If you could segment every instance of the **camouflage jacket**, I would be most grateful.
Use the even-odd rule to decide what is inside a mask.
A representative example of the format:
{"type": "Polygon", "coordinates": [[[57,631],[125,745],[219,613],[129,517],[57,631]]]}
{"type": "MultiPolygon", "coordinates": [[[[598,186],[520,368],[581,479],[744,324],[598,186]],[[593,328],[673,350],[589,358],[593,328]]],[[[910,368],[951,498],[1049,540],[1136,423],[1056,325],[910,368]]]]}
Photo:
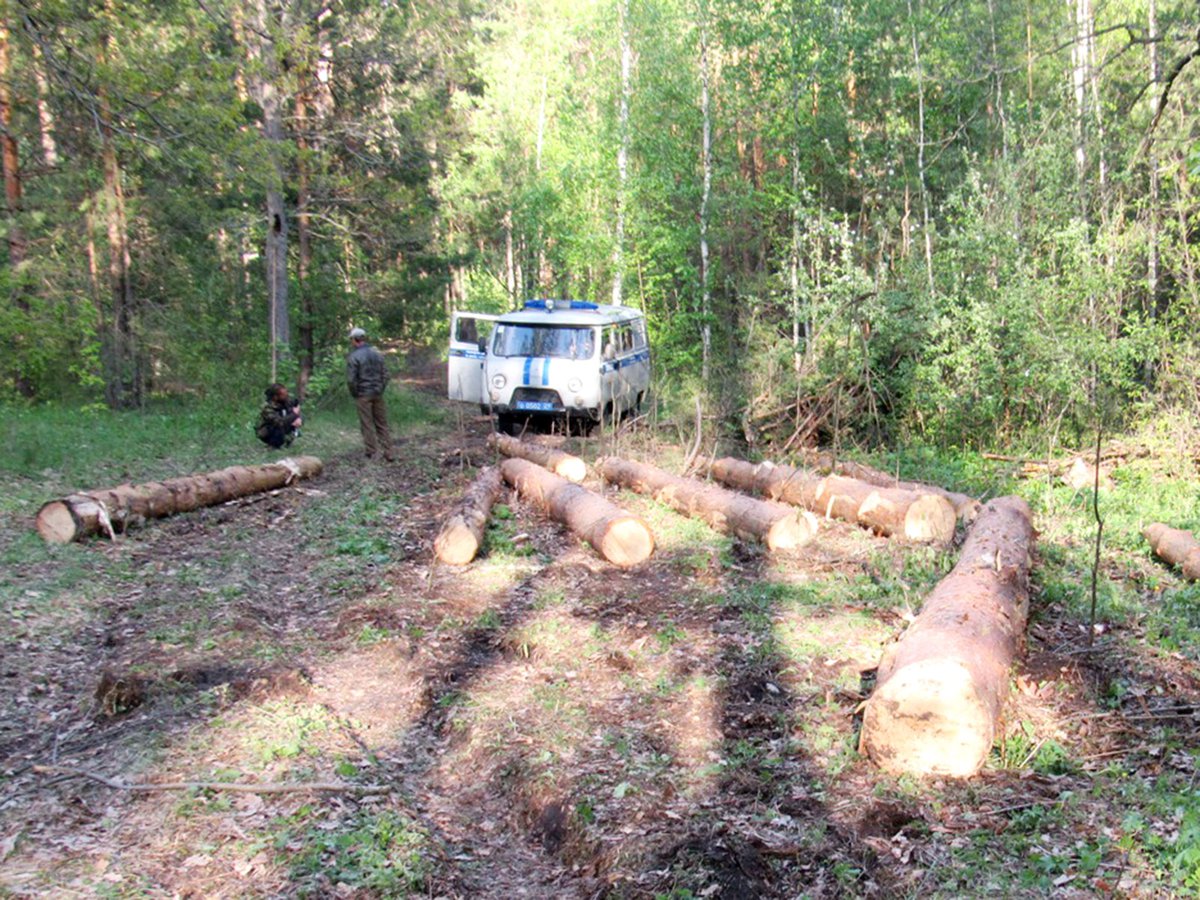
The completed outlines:
{"type": "Polygon", "coordinates": [[[291,431],[298,416],[291,402],[280,407],[272,402],[267,402],[262,407],[256,428],[256,433],[260,438],[265,439],[267,434],[274,429],[284,432],[291,431]]]}
{"type": "Polygon", "coordinates": [[[364,344],[351,352],[347,358],[347,380],[349,391],[353,398],[380,396],[387,386],[388,374],[385,360],[382,354],[372,346],[364,344]]]}

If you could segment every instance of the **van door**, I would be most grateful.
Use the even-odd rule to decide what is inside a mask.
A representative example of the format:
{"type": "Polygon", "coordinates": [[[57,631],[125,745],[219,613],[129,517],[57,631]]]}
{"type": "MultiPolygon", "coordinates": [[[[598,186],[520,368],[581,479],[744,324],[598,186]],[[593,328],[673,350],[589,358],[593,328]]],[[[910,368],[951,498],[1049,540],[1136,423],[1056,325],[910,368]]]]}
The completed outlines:
{"type": "Polygon", "coordinates": [[[498,316],[485,314],[465,312],[456,312],[452,315],[448,364],[448,398],[482,405],[487,403],[484,382],[484,364],[487,344],[498,316]]]}

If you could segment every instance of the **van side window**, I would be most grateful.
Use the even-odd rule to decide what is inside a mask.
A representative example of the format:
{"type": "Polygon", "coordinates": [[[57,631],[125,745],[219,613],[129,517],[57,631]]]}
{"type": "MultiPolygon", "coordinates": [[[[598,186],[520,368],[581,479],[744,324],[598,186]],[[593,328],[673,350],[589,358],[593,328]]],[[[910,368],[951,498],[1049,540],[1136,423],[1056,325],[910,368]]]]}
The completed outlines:
{"type": "Polygon", "coordinates": [[[633,331],[634,339],[633,346],[635,350],[641,350],[645,349],[647,345],[646,328],[645,321],[640,319],[633,323],[633,331]]]}
{"type": "Polygon", "coordinates": [[[477,344],[481,341],[487,341],[494,327],[494,323],[490,320],[480,320],[472,318],[465,317],[457,319],[454,342],[477,344]]]}
{"type": "Polygon", "coordinates": [[[477,320],[473,318],[459,318],[456,322],[456,333],[454,337],[454,341],[465,343],[477,343],[478,337],[477,320]]]}

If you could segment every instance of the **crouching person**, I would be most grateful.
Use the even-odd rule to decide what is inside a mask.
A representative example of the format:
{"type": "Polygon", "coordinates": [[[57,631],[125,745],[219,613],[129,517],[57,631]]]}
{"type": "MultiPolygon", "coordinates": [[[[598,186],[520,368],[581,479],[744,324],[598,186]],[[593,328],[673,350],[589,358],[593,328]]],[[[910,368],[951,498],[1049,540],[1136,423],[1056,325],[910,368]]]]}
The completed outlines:
{"type": "Polygon", "coordinates": [[[290,445],[297,435],[302,422],[299,404],[290,400],[287,389],[284,385],[275,382],[265,390],[266,403],[262,407],[256,428],[256,436],[274,450],[290,445]]]}

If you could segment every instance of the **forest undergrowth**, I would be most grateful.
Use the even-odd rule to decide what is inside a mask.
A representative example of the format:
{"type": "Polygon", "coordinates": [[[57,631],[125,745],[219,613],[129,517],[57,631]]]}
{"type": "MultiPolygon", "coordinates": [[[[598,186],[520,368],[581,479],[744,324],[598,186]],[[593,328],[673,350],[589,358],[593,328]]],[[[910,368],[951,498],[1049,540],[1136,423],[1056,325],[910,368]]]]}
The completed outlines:
{"type": "MultiPolygon", "coordinates": [[[[0,507],[11,526],[0,535],[0,896],[489,896],[493,897],[1186,896],[1200,889],[1200,592],[1153,558],[1138,533],[1148,520],[1200,528],[1200,479],[1175,442],[1154,433],[1124,437],[1099,500],[1105,525],[1094,641],[1088,642],[1094,526],[1091,494],[1023,461],[910,447],[862,456],[881,468],[985,496],[1017,491],[1033,504],[1039,536],[1027,650],[1015,672],[1001,737],[983,774],[966,782],[885,777],[857,752],[858,709],[883,646],[896,637],[955,559],[955,550],[908,546],[832,521],[800,555],[774,558],[638,495],[614,492],[611,499],[648,520],[659,543],[652,561],[629,572],[612,568],[576,539],[511,497],[496,509],[481,559],[460,570],[432,564],[431,545],[440,517],[490,455],[487,420],[445,405],[434,369],[409,376],[390,397],[401,454],[392,466],[362,460],[351,406],[333,402],[309,410],[298,451],[323,457],[326,474],[303,485],[156,522],[112,541],[45,547],[31,529],[38,504],[65,492],[275,458],[255,444],[247,413],[4,411],[10,437],[0,448],[0,507]],[[216,790],[202,783],[285,785],[278,793],[216,790]]],[[[653,416],[636,426],[568,441],[587,460],[616,453],[678,469],[689,448],[653,416]]]]}

